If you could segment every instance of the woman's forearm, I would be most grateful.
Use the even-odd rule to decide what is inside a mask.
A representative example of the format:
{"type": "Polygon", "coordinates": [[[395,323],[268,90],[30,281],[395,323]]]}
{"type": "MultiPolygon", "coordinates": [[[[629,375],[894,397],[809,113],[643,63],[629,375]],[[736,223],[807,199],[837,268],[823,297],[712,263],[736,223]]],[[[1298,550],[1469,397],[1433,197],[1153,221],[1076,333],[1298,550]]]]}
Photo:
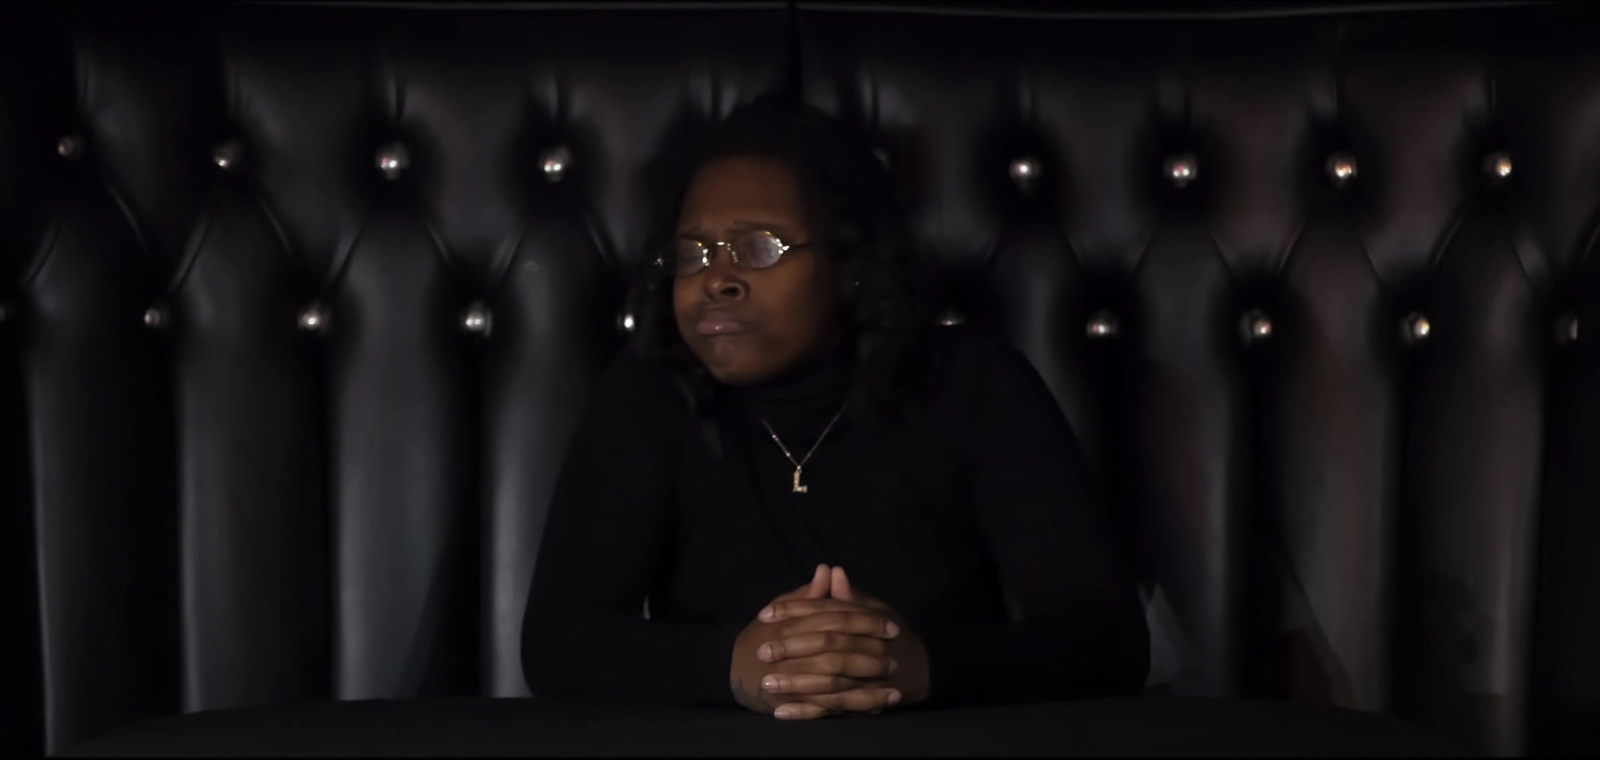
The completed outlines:
{"type": "Polygon", "coordinates": [[[1119,603],[1115,609],[1087,610],[1080,619],[930,627],[919,632],[928,648],[931,704],[1044,701],[1138,693],[1142,688],[1148,671],[1149,641],[1147,628],[1136,603],[1131,611],[1119,603]]]}
{"type": "Polygon", "coordinates": [[[523,669],[530,688],[537,695],[672,705],[734,704],[728,676],[733,644],[743,626],[668,623],[637,619],[574,621],[559,613],[530,619],[524,628],[522,645],[523,669]]]}

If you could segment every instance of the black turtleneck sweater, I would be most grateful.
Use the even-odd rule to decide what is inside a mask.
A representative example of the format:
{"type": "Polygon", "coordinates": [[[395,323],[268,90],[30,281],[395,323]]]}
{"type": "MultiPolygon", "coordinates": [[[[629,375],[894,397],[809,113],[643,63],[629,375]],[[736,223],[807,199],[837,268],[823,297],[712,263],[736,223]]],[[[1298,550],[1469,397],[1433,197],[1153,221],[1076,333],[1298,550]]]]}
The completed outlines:
{"type": "Polygon", "coordinates": [[[764,418],[799,460],[845,401],[855,369],[845,352],[837,352],[756,388],[725,388],[694,413],[670,379],[625,349],[602,378],[569,447],[548,514],[524,621],[522,654],[526,678],[535,694],[680,704],[733,703],[728,677],[735,637],[773,597],[808,582],[817,563],[844,566],[855,586],[897,609],[923,638],[929,655],[931,704],[1044,700],[1138,692],[1147,673],[1148,635],[1138,599],[1069,426],[1036,372],[1022,355],[968,327],[931,331],[923,340],[925,385],[900,421],[876,426],[847,412],[824,438],[803,471],[808,493],[792,493],[793,468],[761,424],[764,418]]]}

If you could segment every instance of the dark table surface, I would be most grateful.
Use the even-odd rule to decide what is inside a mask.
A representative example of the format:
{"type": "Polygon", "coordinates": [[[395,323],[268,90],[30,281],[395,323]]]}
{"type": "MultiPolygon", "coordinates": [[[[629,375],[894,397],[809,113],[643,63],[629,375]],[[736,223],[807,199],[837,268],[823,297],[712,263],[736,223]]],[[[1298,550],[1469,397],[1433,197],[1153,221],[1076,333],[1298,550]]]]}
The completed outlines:
{"type": "Polygon", "coordinates": [[[661,708],[557,702],[533,699],[456,699],[303,703],[172,716],[125,726],[107,735],[73,746],[60,755],[741,755],[1254,755],[1259,756],[1460,754],[1464,749],[1416,726],[1392,718],[1346,710],[1257,701],[1144,697],[996,707],[904,710],[877,715],[789,723],[731,708],[661,708]]]}

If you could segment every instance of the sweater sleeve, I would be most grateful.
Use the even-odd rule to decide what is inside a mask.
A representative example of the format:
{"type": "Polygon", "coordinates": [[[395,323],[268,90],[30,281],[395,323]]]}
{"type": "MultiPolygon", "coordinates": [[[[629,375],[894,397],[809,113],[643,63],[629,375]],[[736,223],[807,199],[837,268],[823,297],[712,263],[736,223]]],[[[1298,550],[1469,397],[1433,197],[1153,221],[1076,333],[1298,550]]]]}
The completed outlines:
{"type": "Polygon", "coordinates": [[[967,444],[972,470],[973,503],[979,525],[996,564],[1013,619],[1003,624],[939,626],[921,632],[930,658],[930,703],[1041,701],[1135,693],[1142,688],[1148,668],[1149,636],[1134,582],[1118,552],[1102,503],[1090,485],[1086,464],[1067,421],[1032,365],[1017,351],[994,344],[982,351],[973,432],[967,444]]]}
{"type": "Polygon", "coordinates": [[[532,692],[539,695],[674,705],[735,703],[728,684],[732,647],[743,626],[669,623],[643,619],[643,607],[653,580],[659,575],[674,529],[672,450],[674,429],[663,403],[675,401],[650,383],[643,363],[631,350],[624,350],[599,383],[569,445],[549,507],[524,615],[521,652],[524,675],[532,692]]]}

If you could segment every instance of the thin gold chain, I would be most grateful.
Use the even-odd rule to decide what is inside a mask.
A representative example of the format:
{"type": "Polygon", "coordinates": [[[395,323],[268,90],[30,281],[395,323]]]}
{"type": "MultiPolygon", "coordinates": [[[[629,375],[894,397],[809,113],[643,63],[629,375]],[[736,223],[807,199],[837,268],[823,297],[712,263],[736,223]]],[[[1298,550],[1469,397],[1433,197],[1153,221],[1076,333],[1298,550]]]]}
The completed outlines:
{"type": "Polygon", "coordinates": [[[847,401],[836,413],[803,459],[797,462],[787,448],[781,441],[767,420],[763,416],[762,421],[769,434],[785,456],[795,467],[797,471],[802,469],[820,445],[822,441],[835,425],[848,403],[847,401]]]}

